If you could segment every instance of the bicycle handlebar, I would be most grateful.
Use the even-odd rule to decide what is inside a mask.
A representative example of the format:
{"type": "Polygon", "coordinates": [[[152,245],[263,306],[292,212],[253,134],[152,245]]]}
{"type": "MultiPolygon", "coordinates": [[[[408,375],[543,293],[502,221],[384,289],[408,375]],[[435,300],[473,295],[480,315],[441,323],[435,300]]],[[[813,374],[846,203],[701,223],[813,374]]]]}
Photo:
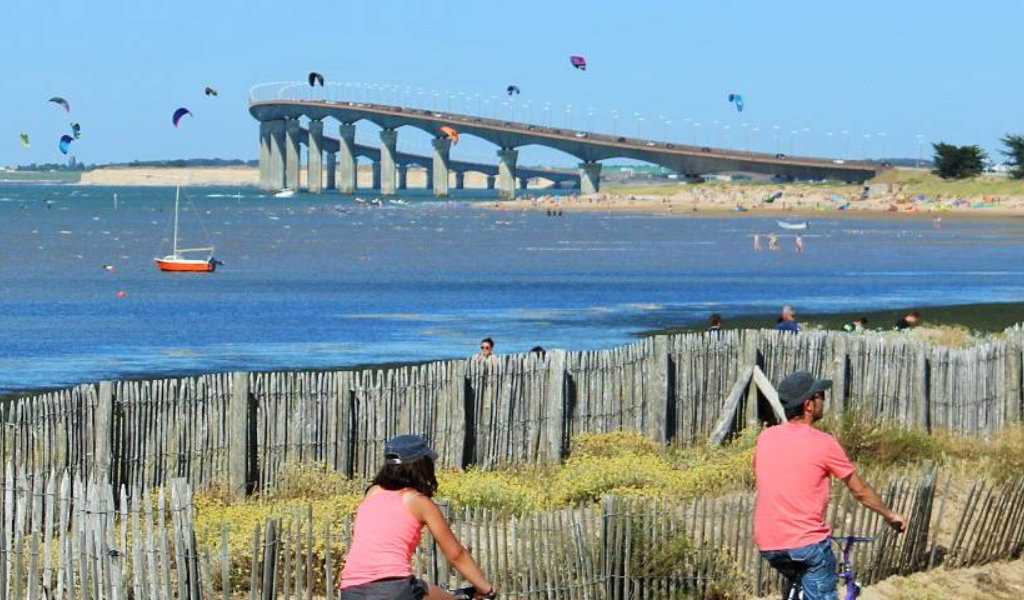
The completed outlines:
{"type": "MultiPolygon", "coordinates": [[[[473,600],[478,597],[476,588],[472,586],[465,586],[467,587],[457,588],[448,591],[455,597],[456,600],[473,600]]],[[[481,597],[490,600],[494,600],[497,596],[497,594],[482,595],[481,597]]]]}

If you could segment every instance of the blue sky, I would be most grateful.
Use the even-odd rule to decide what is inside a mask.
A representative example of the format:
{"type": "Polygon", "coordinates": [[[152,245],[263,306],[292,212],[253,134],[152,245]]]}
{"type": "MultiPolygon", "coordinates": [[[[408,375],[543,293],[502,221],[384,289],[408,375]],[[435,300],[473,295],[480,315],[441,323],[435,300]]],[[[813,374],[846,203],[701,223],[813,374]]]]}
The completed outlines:
{"type": "MultiPolygon", "coordinates": [[[[463,0],[271,1],[179,0],[172,2],[6,0],[0,32],[0,53],[5,59],[6,82],[0,100],[0,165],[61,160],[56,141],[72,120],[82,123],[83,133],[73,152],[86,163],[189,157],[255,158],[258,128],[246,110],[246,93],[253,83],[301,79],[311,70],[322,72],[329,81],[375,82],[502,99],[505,85],[518,83],[536,121],[546,120],[541,107],[548,102],[553,123],[609,131],[614,125],[622,133],[706,144],[832,156],[917,156],[919,134],[925,142],[977,143],[994,152],[1005,132],[1024,132],[1020,59],[1024,54],[1024,2],[1011,0],[958,3],[917,0],[837,2],[716,0],[702,3],[675,1],[612,3],[521,0],[501,3],[463,0]],[[177,131],[169,124],[172,111],[183,104],[196,114],[177,131]],[[45,100],[54,95],[66,96],[74,108],[70,117],[45,100]],[[584,74],[570,68],[569,54],[585,54],[591,66],[584,74]],[[743,93],[747,107],[740,115],[725,100],[729,92],[743,93]],[[24,150],[17,139],[22,130],[32,135],[33,147],[24,150]],[[206,84],[221,90],[217,99],[202,96],[206,84]]],[[[493,148],[471,139],[455,149],[456,158],[493,157],[493,148]]],[[[398,146],[411,151],[427,149],[427,135],[403,129],[398,146]]],[[[522,152],[520,161],[572,162],[558,154],[531,148],[522,152]]],[[[360,141],[376,140],[372,125],[360,127],[360,141]]],[[[524,120],[528,111],[520,105],[515,116],[524,120]]]]}

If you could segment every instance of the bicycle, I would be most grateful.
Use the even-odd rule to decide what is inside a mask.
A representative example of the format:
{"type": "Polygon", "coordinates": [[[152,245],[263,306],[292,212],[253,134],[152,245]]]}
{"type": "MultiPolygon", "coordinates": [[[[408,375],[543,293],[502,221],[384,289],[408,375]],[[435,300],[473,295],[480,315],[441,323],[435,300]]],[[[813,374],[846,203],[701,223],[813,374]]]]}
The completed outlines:
{"type": "MultiPolygon", "coordinates": [[[[845,600],[857,600],[860,594],[861,586],[856,580],[856,576],[853,566],[851,555],[854,544],[873,541],[871,537],[853,536],[831,536],[831,540],[842,545],[842,555],[839,564],[840,571],[838,575],[844,582],[846,590],[845,600]]],[[[783,588],[782,600],[797,600],[802,598],[801,580],[806,568],[803,564],[795,561],[788,561],[775,567],[784,575],[787,581],[783,588]]]]}

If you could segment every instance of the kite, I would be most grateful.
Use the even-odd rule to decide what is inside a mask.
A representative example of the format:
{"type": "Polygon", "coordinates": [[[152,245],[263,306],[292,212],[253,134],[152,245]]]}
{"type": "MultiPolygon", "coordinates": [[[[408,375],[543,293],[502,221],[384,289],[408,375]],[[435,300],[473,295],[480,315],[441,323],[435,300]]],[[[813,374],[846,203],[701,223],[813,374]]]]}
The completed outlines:
{"type": "Polygon", "coordinates": [[[62,153],[63,154],[67,155],[70,149],[70,146],[73,140],[72,136],[66,135],[62,135],[59,141],[59,148],[62,153]]]}
{"type": "Polygon", "coordinates": [[[520,94],[520,89],[518,86],[514,85],[509,85],[506,90],[508,95],[511,96],[515,94],[516,95],[520,94]]]}
{"type": "Polygon", "coordinates": [[[21,143],[24,148],[29,148],[31,144],[30,141],[29,135],[26,133],[21,133],[20,136],[21,143]]]}
{"type": "Polygon", "coordinates": [[[728,95],[728,100],[730,103],[734,103],[738,112],[742,112],[744,107],[744,101],[742,95],[732,93],[728,95]]]}
{"type": "Polygon", "coordinates": [[[172,118],[172,122],[175,127],[178,127],[181,120],[186,114],[192,116],[192,113],[188,109],[184,107],[180,107],[174,111],[172,118]]]}
{"type": "Polygon", "coordinates": [[[580,70],[586,70],[587,64],[586,60],[583,56],[575,55],[570,56],[570,61],[573,67],[580,70]]]}
{"type": "Polygon", "coordinates": [[[315,72],[310,72],[308,76],[308,83],[312,88],[318,84],[322,87],[324,84],[324,78],[322,74],[315,72]]]}
{"type": "Polygon", "coordinates": [[[79,123],[75,122],[70,124],[70,125],[74,139],[79,139],[81,136],[81,128],[79,123]]]}
{"type": "Polygon", "coordinates": [[[211,87],[207,86],[206,88],[205,86],[205,92],[204,92],[206,96],[214,96],[214,97],[218,96],[219,92],[215,89],[211,87]]]}
{"type": "Polygon", "coordinates": [[[451,127],[446,125],[441,126],[439,130],[447,136],[451,141],[453,145],[457,145],[459,140],[459,135],[458,131],[451,127]]]}
{"type": "Polygon", "coordinates": [[[71,107],[67,100],[61,97],[50,97],[49,101],[57,104],[63,107],[66,112],[69,113],[71,112],[71,107]]]}

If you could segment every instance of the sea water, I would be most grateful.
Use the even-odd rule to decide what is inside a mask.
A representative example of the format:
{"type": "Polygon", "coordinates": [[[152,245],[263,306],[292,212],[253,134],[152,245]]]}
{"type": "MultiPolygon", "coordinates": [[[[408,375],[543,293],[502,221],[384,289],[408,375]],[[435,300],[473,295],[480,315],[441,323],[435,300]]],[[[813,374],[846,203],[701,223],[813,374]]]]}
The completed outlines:
{"type": "Polygon", "coordinates": [[[323,367],[461,357],[475,353],[480,337],[494,337],[498,353],[525,351],[534,346],[593,350],[627,342],[642,330],[702,321],[713,311],[727,316],[774,313],[782,303],[795,303],[802,312],[853,310],[1019,300],[1024,294],[1024,223],[947,219],[939,229],[928,220],[816,217],[802,234],[806,252],[796,253],[793,234],[776,226],[776,215],[738,218],[602,213],[497,212],[480,207],[494,200],[466,195],[449,201],[412,191],[401,196],[408,204],[361,205],[353,196],[301,194],[282,200],[245,188],[184,188],[180,235],[184,246],[214,245],[222,265],[215,274],[160,273],[152,259],[170,252],[175,189],[2,185],[0,189],[0,392],[57,386],[104,379],[217,371],[323,367]],[[778,234],[780,250],[753,252],[752,235],[778,234]]]}

